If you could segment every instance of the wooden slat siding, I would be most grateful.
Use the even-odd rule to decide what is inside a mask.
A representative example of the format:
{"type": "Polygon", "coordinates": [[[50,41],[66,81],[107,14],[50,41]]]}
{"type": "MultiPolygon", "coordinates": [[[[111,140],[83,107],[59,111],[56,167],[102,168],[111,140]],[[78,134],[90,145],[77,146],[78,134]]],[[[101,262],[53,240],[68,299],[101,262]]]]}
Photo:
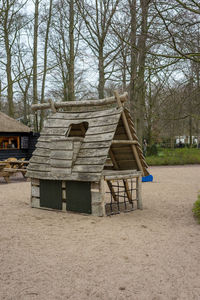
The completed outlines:
{"type": "Polygon", "coordinates": [[[72,160],[55,159],[54,159],[51,159],[50,162],[52,168],[71,168],[72,164],[72,160]]]}
{"type": "Polygon", "coordinates": [[[50,168],[51,169],[49,165],[50,164],[44,164],[32,163],[31,162],[30,167],[26,168],[29,170],[33,170],[37,171],[37,170],[39,171],[50,172],[50,168]]]}
{"type": "Polygon", "coordinates": [[[86,172],[93,173],[100,173],[103,169],[103,165],[101,164],[99,165],[95,164],[93,165],[74,165],[73,169],[72,170],[73,174],[75,172],[81,172],[81,173],[83,172],[88,173],[86,172]]]}
{"type": "Polygon", "coordinates": [[[78,157],[75,162],[74,166],[77,165],[90,165],[99,164],[103,164],[105,160],[105,156],[101,157],[86,157],[88,158],[82,157],[78,157]]]}
{"type": "Polygon", "coordinates": [[[46,142],[48,141],[44,142],[38,141],[37,144],[36,148],[37,147],[38,148],[42,148],[47,149],[45,148],[49,149],[50,145],[50,142],[46,142]]]}
{"type": "Polygon", "coordinates": [[[36,148],[36,149],[33,153],[34,156],[36,156],[49,157],[50,153],[50,150],[48,149],[44,149],[36,148]]]}
{"type": "Polygon", "coordinates": [[[111,132],[111,133],[100,134],[96,135],[95,134],[93,135],[89,135],[91,136],[86,135],[84,141],[87,142],[92,142],[107,141],[112,141],[114,133],[115,132],[111,132]]]}
{"type": "Polygon", "coordinates": [[[26,174],[26,177],[34,178],[39,179],[37,178],[42,179],[51,179],[51,177],[49,177],[49,172],[37,171],[28,170],[26,174]]]}
{"type": "Polygon", "coordinates": [[[59,140],[55,141],[57,140],[52,140],[50,144],[50,146],[49,144],[51,150],[68,150],[72,151],[73,149],[73,141],[69,140],[70,141],[59,140]]]}
{"type": "Polygon", "coordinates": [[[54,151],[52,150],[50,155],[50,159],[57,159],[72,160],[73,158],[73,151],[63,150],[54,150],[54,151]]]}
{"type": "Polygon", "coordinates": [[[81,146],[81,149],[95,149],[104,148],[108,148],[110,145],[110,141],[93,142],[86,142],[84,140],[81,146]]]}
{"type": "Polygon", "coordinates": [[[61,136],[65,136],[66,132],[67,132],[69,127],[67,126],[59,128],[49,128],[47,127],[43,129],[41,133],[40,138],[49,138],[51,136],[59,137],[61,136]]]}
{"type": "Polygon", "coordinates": [[[44,157],[36,156],[32,156],[31,160],[30,158],[29,164],[32,163],[47,164],[51,163],[49,162],[49,158],[45,158],[44,160],[44,157]]]}
{"type": "Polygon", "coordinates": [[[92,182],[99,181],[101,177],[101,173],[91,173],[87,172],[85,173],[77,172],[73,172],[71,175],[71,177],[67,179],[69,180],[86,181],[90,181],[92,182]]]}
{"type": "Polygon", "coordinates": [[[45,128],[52,128],[54,131],[52,132],[55,132],[55,128],[56,129],[60,128],[64,130],[64,128],[68,128],[71,124],[77,124],[86,121],[89,123],[89,126],[101,126],[106,124],[108,125],[112,125],[118,121],[119,113],[118,115],[117,113],[110,116],[103,116],[98,118],[94,118],[82,119],[79,120],[75,119],[70,120],[58,119],[52,120],[52,121],[48,127],[45,128]]]}
{"type": "Polygon", "coordinates": [[[57,168],[53,167],[55,168],[51,168],[51,172],[50,174],[54,179],[55,177],[55,176],[59,178],[59,177],[63,177],[62,178],[66,176],[71,175],[72,171],[71,173],[71,167],[69,168],[63,168],[55,167],[57,168]]]}
{"type": "Polygon", "coordinates": [[[102,127],[96,126],[89,126],[88,130],[87,131],[87,135],[95,134],[106,133],[115,131],[117,124],[111,125],[103,124],[105,125],[100,126],[102,127]]]}
{"type": "Polygon", "coordinates": [[[89,172],[83,173],[78,172],[80,173],[75,172],[71,174],[69,174],[62,176],[58,176],[55,174],[53,175],[48,172],[33,171],[31,170],[26,173],[27,177],[29,177],[37,179],[56,180],[72,180],[83,181],[96,182],[100,180],[101,178],[101,173],[87,173],[89,172]]]}
{"type": "Polygon", "coordinates": [[[76,113],[62,112],[56,112],[58,113],[50,116],[49,115],[48,121],[57,119],[62,120],[60,119],[67,120],[85,120],[89,119],[102,117],[115,115],[120,113],[120,109],[119,111],[116,107],[114,108],[100,111],[96,112],[90,112],[84,113],[80,112],[76,113]]]}
{"type": "Polygon", "coordinates": [[[106,148],[101,148],[99,149],[80,149],[78,156],[78,158],[83,157],[93,157],[106,156],[107,158],[108,150],[110,149],[106,148]]]}

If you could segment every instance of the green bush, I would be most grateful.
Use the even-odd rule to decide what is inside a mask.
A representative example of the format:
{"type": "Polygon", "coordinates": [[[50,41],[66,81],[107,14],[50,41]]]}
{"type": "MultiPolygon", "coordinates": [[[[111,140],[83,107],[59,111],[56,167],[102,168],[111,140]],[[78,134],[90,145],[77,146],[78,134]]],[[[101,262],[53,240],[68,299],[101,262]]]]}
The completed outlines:
{"type": "Polygon", "coordinates": [[[150,156],[157,156],[158,154],[158,150],[156,144],[154,144],[150,147],[147,147],[147,155],[150,156]]]}
{"type": "Polygon", "coordinates": [[[146,159],[148,164],[151,165],[176,165],[195,164],[200,164],[200,149],[189,148],[173,149],[166,149],[162,148],[164,149],[159,149],[158,154],[159,155],[152,155],[147,157],[146,159]]]}
{"type": "Polygon", "coordinates": [[[197,220],[200,225],[200,194],[198,197],[198,200],[195,202],[192,210],[194,214],[194,216],[197,220]]]}

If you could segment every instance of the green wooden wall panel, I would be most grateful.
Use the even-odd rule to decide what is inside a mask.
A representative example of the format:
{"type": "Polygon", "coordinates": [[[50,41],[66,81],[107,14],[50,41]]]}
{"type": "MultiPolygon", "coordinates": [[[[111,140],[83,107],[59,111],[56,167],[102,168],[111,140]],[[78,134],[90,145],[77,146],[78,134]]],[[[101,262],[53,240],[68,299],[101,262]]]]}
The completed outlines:
{"type": "Polygon", "coordinates": [[[55,209],[62,210],[62,183],[61,181],[47,180],[40,180],[40,206],[43,207],[55,209]]]}
{"type": "Polygon", "coordinates": [[[77,212],[82,213],[91,214],[91,193],[90,189],[91,185],[90,182],[67,181],[66,181],[66,209],[69,211],[77,212]]]}

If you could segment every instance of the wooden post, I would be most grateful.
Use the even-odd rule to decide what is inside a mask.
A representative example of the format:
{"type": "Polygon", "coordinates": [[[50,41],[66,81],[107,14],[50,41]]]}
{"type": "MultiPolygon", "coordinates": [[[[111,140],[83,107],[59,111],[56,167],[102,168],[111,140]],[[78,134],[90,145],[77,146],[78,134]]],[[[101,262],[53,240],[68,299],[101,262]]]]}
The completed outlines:
{"type": "Polygon", "coordinates": [[[136,180],[136,193],[137,205],[137,209],[141,209],[141,210],[143,209],[142,198],[142,190],[141,192],[142,184],[142,179],[141,175],[137,177],[136,180]]]}

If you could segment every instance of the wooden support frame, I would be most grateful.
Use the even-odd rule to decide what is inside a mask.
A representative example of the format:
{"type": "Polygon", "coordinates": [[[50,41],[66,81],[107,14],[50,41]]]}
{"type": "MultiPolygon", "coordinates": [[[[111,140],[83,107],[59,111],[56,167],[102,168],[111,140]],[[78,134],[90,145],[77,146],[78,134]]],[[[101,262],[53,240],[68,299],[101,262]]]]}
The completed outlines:
{"type": "Polygon", "coordinates": [[[115,144],[124,145],[135,145],[139,144],[138,141],[134,140],[113,140],[112,143],[112,145],[117,145],[115,144]]]}
{"type": "MultiPolygon", "coordinates": [[[[125,129],[128,137],[128,139],[132,141],[133,140],[131,131],[130,130],[127,119],[126,118],[125,112],[123,111],[122,110],[121,117],[122,115],[122,120],[124,124],[125,129]]],[[[137,151],[136,146],[135,144],[131,144],[131,147],[135,157],[138,168],[142,173],[142,175],[144,175],[143,168],[137,151]]],[[[114,94],[117,101],[118,105],[119,108],[123,106],[120,99],[119,95],[117,91],[114,91],[114,94]]]]}

